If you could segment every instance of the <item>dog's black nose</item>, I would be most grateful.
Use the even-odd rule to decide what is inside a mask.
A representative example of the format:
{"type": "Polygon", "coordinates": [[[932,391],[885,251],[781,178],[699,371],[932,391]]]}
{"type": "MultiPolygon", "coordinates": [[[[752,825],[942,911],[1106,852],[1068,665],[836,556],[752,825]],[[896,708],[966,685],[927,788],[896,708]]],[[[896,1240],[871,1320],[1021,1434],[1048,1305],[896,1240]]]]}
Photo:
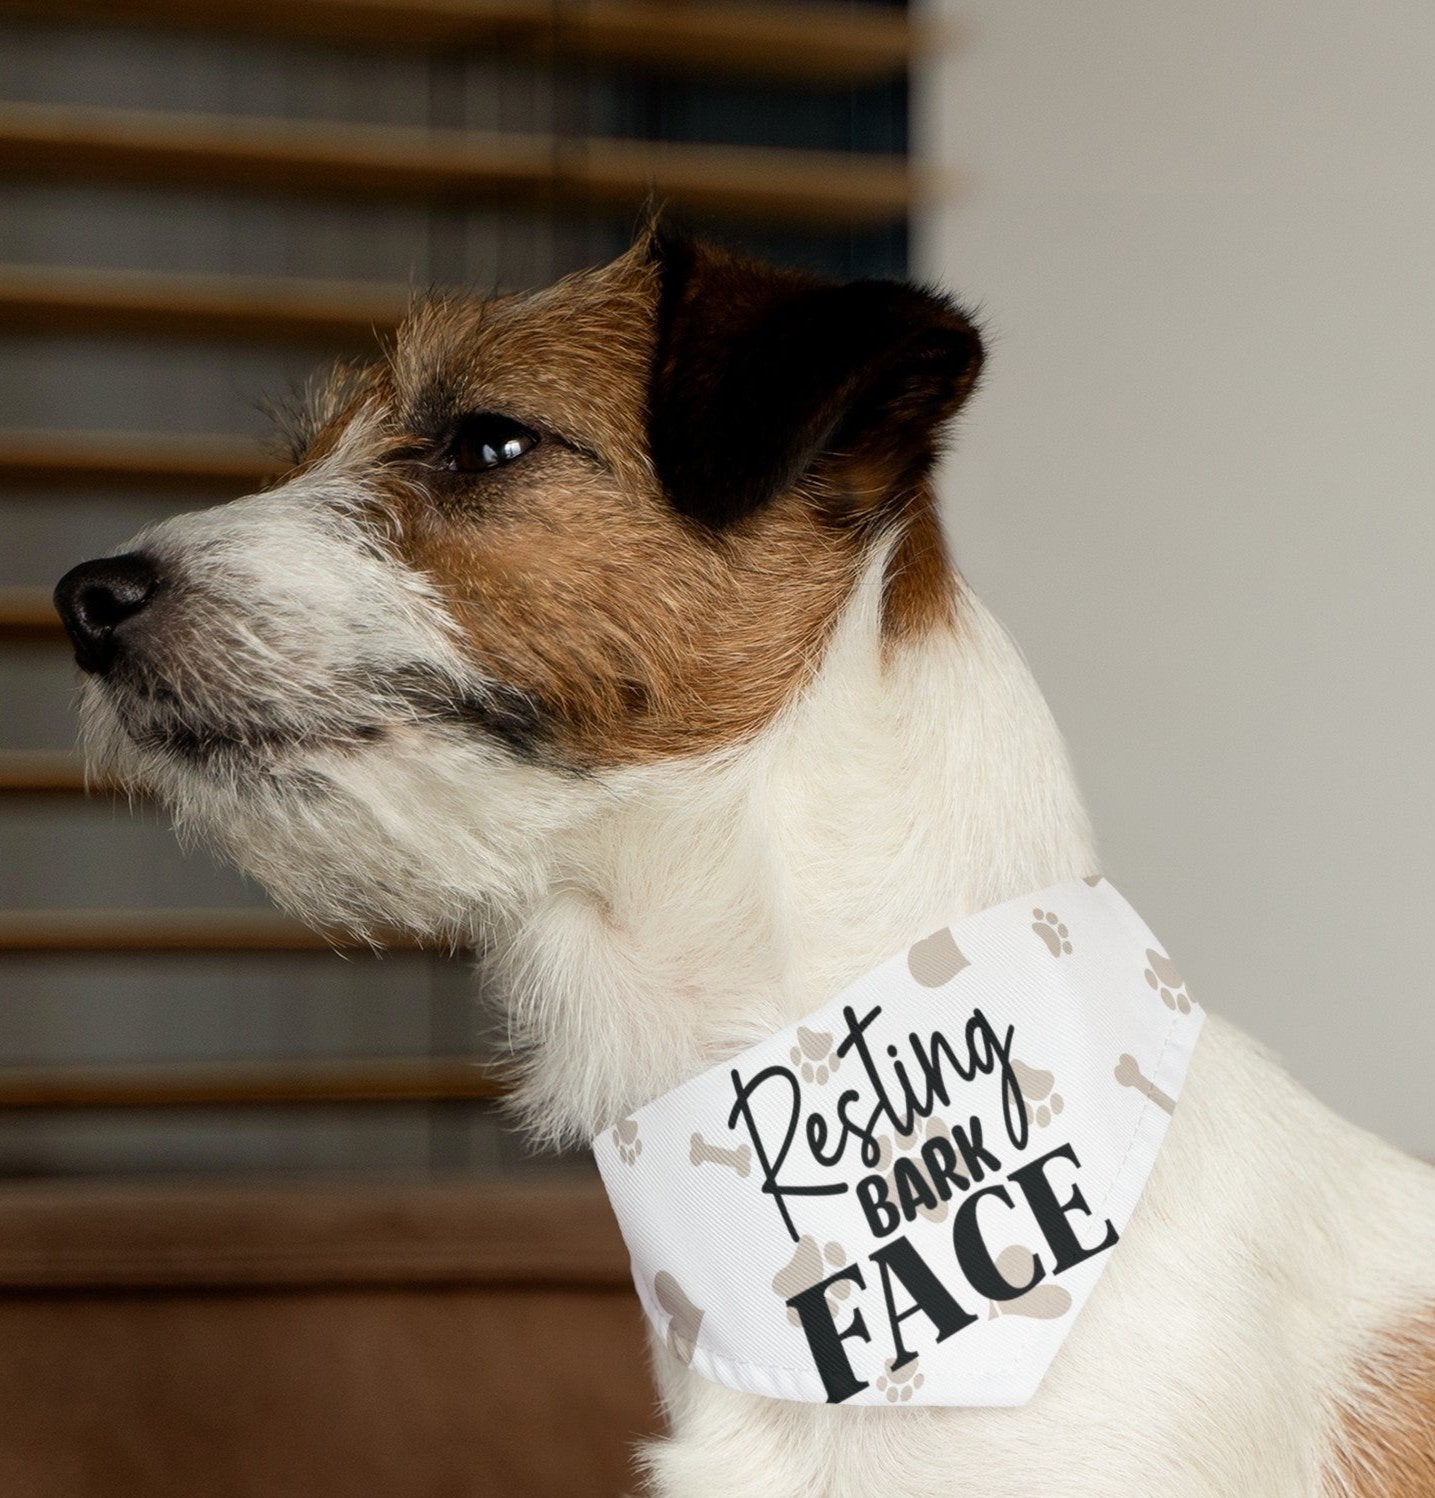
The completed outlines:
{"type": "Polygon", "coordinates": [[[102,674],[111,667],[120,647],[119,626],[145,608],[156,590],[158,579],[153,563],[140,553],[132,553],[84,562],[67,572],[55,588],[54,604],[75,646],[75,660],[86,672],[102,674]]]}

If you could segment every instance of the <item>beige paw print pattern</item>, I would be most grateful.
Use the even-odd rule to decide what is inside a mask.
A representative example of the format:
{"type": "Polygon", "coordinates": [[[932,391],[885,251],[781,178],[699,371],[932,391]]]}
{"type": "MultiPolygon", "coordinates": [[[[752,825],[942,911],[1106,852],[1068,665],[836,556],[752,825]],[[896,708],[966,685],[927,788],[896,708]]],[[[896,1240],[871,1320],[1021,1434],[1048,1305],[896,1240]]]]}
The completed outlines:
{"type": "Polygon", "coordinates": [[[1026,1065],[1016,1058],[1012,1058],[1012,1070],[1027,1105],[1029,1115],[1039,1127],[1045,1128],[1064,1108],[1064,1098],[1055,1089],[1055,1077],[1051,1072],[1026,1065]]]}
{"type": "Polygon", "coordinates": [[[942,987],[970,964],[957,945],[949,929],[943,928],[911,946],[908,953],[908,968],[913,978],[924,987],[942,987]]]}
{"type": "Polygon", "coordinates": [[[876,1140],[878,1156],[875,1168],[880,1172],[888,1172],[898,1152],[905,1153],[910,1152],[920,1144],[922,1136],[918,1122],[914,1121],[912,1132],[877,1136],[876,1140]]]}
{"type": "Polygon", "coordinates": [[[695,1352],[699,1330],[704,1317],[704,1311],[693,1304],[684,1292],[675,1277],[667,1271],[660,1271],[655,1278],[654,1291],[660,1306],[670,1317],[666,1335],[666,1344],[670,1352],[685,1366],[690,1366],[695,1352]]]}
{"type": "Polygon", "coordinates": [[[1054,958],[1071,954],[1073,950],[1067,925],[1060,921],[1056,913],[1036,908],[1033,912],[1032,931],[1040,937],[1054,958]]]}
{"type": "Polygon", "coordinates": [[[1153,949],[1147,949],[1145,954],[1148,964],[1144,975],[1148,986],[1157,991],[1166,1007],[1182,1014],[1190,1014],[1191,1002],[1182,977],[1169,957],[1153,949]]]}
{"type": "Polygon", "coordinates": [[[799,1025],[796,1032],[798,1044],[791,1048],[790,1057],[792,1065],[806,1082],[821,1086],[838,1070],[840,1059],[834,1047],[834,1037],[831,1033],[815,1031],[799,1025]]]}
{"type": "MultiPolygon", "coordinates": [[[[848,1256],[840,1244],[834,1241],[821,1247],[812,1236],[804,1234],[800,1238],[789,1263],[774,1276],[771,1283],[774,1293],[786,1301],[824,1279],[834,1270],[844,1268],[848,1261],[848,1256]]],[[[828,1304],[845,1299],[852,1292],[853,1282],[849,1279],[842,1279],[829,1286],[827,1293],[828,1304]]],[[[788,1306],[788,1318],[796,1327],[802,1324],[795,1308],[788,1306]]]]}
{"type": "Polygon", "coordinates": [[[925,1381],[919,1367],[920,1358],[915,1358],[894,1371],[894,1359],[885,1360],[883,1373],[874,1380],[874,1387],[881,1392],[889,1403],[908,1402],[915,1391],[920,1389],[925,1381]]]}
{"type": "MultiPolygon", "coordinates": [[[[1044,1320],[1058,1319],[1069,1311],[1073,1303],[1070,1293],[1061,1286],[1044,1279],[1022,1295],[1002,1302],[991,1301],[988,1315],[990,1320],[1002,1315],[1044,1320]]],[[[1021,1245],[1011,1245],[1000,1253],[994,1261],[998,1272],[1004,1280],[1013,1285],[1027,1283],[1035,1272],[1037,1259],[1031,1250],[1021,1245]]]]}
{"type": "Polygon", "coordinates": [[[623,1163],[633,1167],[642,1153],[643,1145],[639,1133],[639,1125],[634,1118],[626,1118],[619,1122],[612,1131],[612,1141],[623,1163]]]}
{"type": "MultiPolygon", "coordinates": [[[[882,1136],[878,1139],[879,1155],[877,1170],[884,1173],[889,1195],[892,1201],[903,1202],[904,1194],[897,1181],[897,1160],[899,1153],[904,1157],[926,1140],[941,1137],[952,1143],[951,1129],[942,1118],[933,1115],[926,1120],[925,1129],[915,1128],[909,1135],[898,1134],[893,1137],[882,1136]]],[[[909,1192],[917,1198],[916,1213],[927,1221],[942,1224],[950,1213],[950,1203],[932,1186],[925,1166],[915,1160],[908,1160],[908,1166],[915,1176],[908,1175],[909,1192]]]]}

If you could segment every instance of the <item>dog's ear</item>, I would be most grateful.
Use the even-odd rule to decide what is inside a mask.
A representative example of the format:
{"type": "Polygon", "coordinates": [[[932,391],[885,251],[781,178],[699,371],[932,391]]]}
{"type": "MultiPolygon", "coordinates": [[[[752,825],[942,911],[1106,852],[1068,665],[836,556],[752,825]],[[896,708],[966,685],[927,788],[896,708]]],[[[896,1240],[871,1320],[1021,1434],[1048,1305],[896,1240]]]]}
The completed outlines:
{"type": "Polygon", "coordinates": [[[925,475],[937,454],[941,427],[973,389],[982,361],[981,340],[970,320],[954,303],[934,292],[902,283],[874,280],[838,285],[750,261],[656,229],[646,237],[647,254],[660,270],[656,344],[649,395],[649,447],[659,479],[679,512],[715,528],[750,514],[819,466],[837,490],[846,476],[866,496],[908,493],[925,475]]]}

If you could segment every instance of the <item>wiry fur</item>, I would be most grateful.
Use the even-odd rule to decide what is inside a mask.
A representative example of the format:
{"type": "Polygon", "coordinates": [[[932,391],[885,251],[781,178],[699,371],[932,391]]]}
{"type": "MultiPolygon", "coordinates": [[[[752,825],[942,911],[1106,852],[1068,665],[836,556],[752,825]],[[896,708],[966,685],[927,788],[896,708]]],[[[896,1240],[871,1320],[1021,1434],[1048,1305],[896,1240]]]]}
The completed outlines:
{"type": "MultiPolygon", "coordinates": [[[[378,473],[370,390],[299,475],[272,494],[162,526],[138,543],[181,580],[147,676],[87,687],[87,727],[97,756],[167,799],[180,822],[214,840],[303,916],[362,927],[380,919],[483,943],[502,982],[522,1080],[516,1106],[542,1138],[579,1142],[689,1075],[804,1014],[891,952],[957,916],[1098,867],[1059,736],[1020,657],[990,616],[948,576],[945,603],[892,621],[892,589],[917,555],[927,598],[941,560],[909,500],[839,540],[853,561],[823,577],[832,608],[802,636],[809,659],[762,721],[680,753],[574,760],[559,737],[532,750],[472,721],[512,707],[514,683],[472,646],[475,628],[435,574],[397,546],[393,473],[378,473]],[[159,730],[176,721],[191,735],[177,745],[159,730]]],[[[1325,1112],[1247,1038],[1211,1019],[1144,1200],[1037,1397],[1022,1410],[838,1409],[760,1400],[705,1382],[653,1347],[672,1434],[644,1456],[658,1498],[1108,1498],[1112,1495],[1374,1498],[1381,1471],[1403,1473],[1390,1498],[1435,1493],[1435,1456],[1399,1394],[1430,1349],[1419,1313],[1435,1301],[1435,1193],[1430,1172],[1325,1112]],[[1357,1454],[1352,1425],[1377,1433],[1357,1454]],[[1382,1442],[1401,1462],[1378,1466],[1382,1442]]],[[[646,458],[634,453],[608,467],[639,504],[655,503],[646,458]]]]}

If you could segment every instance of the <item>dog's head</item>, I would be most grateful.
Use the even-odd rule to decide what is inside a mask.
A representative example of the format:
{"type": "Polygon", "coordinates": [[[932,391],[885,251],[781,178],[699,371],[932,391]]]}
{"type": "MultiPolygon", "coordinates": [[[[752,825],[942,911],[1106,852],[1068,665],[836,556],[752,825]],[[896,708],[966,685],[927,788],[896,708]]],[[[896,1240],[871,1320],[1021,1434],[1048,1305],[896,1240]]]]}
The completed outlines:
{"type": "Polygon", "coordinates": [[[892,640],[951,621],[951,583],[925,484],[943,424],[974,385],[982,351],[969,319],[943,297],[892,282],[831,285],[651,232],[616,262],[538,293],[487,300],[435,299],[418,306],[384,359],[340,372],[311,402],[296,438],[294,471],[266,493],[157,525],[124,554],[77,566],[57,587],[57,603],[87,675],[82,708],[93,757],[109,772],[153,792],[304,915],[361,926],[378,919],[425,929],[461,929],[483,891],[516,893],[533,874],[529,851],[631,766],[704,757],[751,738],[798,692],[874,547],[891,546],[884,621],[892,640]]]}

